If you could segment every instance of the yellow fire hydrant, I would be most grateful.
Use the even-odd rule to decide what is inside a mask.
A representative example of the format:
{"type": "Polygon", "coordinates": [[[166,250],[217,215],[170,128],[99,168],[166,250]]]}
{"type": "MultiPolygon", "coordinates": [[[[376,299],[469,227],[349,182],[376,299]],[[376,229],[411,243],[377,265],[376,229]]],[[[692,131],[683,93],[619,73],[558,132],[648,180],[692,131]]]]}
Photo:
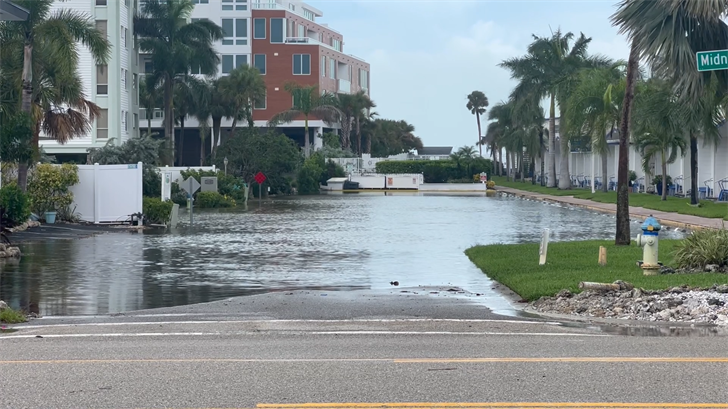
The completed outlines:
{"type": "Polygon", "coordinates": [[[661,229],[661,225],[654,217],[650,216],[644,222],[641,227],[643,233],[637,235],[636,241],[639,246],[643,247],[643,260],[638,262],[639,266],[642,268],[644,275],[658,275],[661,267],[660,263],[658,261],[658,234],[661,229]]]}

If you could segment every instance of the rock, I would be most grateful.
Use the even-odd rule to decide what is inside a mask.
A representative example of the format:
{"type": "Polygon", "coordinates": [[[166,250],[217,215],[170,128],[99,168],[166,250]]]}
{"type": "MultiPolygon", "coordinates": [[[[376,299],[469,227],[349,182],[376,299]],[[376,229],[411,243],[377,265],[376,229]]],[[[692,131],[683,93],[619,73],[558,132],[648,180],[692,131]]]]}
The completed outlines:
{"type": "Polygon", "coordinates": [[[715,290],[716,292],[726,294],[728,293],[728,285],[724,284],[724,285],[717,286],[715,290]]]}
{"type": "Polygon", "coordinates": [[[556,298],[571,298],[573,295],[569,290],[565,289],[562,289],[556,296],[556,298]]]}
{"type": "Polygon", "coordinates": [[[720,268],[720,266],[713,264],[708,264],[710,265],[706,265],[704,271],[707,272],[717,272],[720,268]]]}
{"type": "Polygon", "coordinates": [[[708,305],[723,306],[725,305],[725,302],[717,298],[709,298],[707,301],[708,305]]]}
{"type": "Polygon", "coordinates": [[[675,270],[669,267],[665,266],[664,266],[660,268],[660,274],[675,274],[675,270]]]}
{"type": "Polygon", "coordinates": [[[672,314],[670,310],[662,310],[664,311],[660,311],[657,315],[661,320],[667,321],[671,318],[672,314]]]}
{"type": "Polygon", "coordinates": [[[0,300],[0,311],[4,311],[4,310],[9,308],[9,307],[4,301],[0,300]]]}

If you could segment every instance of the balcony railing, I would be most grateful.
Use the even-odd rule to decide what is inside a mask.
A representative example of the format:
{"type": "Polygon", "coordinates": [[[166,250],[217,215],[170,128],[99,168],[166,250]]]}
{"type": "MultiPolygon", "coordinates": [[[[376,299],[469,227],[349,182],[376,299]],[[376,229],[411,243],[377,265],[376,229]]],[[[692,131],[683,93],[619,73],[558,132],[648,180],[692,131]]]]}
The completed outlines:
{"type": "Polygon", "coordinates": [[[351,92],[351,84],[350,80],[338,79],[338,91],[339,93],[343,93],[350,94],[351,92]]]}

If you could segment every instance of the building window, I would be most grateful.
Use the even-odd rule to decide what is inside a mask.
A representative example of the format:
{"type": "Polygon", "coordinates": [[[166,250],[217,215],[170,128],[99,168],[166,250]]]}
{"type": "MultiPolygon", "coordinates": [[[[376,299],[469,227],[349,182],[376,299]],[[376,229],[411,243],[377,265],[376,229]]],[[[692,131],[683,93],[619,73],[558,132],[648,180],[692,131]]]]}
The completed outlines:
{"type": "Polygon", "coordinates": [[[254,67],[258,69],[260,71],[261,75],[265,75],[266,73],[266,55],[264,54],[255,54],[254,57],[254,67]]]}
{"type": "Polygon", "coordinates": [[[254,39],[265,39],[266,37],[266,19],[262,18],[257,18],[255,19],[254,20],[254,39]]]}
{"type": "Polygon", "coordinates": [[[315,18],[314,13],[309,10],[304,8],[303,11],[304,17],[312,21],[315,21],[315,18]]]}
{"type": "Polygon", "coordinates": [[[232,55],[223,55],[222,58],[222,73],[225,74],[229,74],[233,69],[234,60],[234,56],[232,55]]]}
{"type": "Polygon", "coordinates": [[[108,25],[107,20],[97,20],[96,23],[96,29],[100,32],[101,32],[103,36],[108,38],[108,25]]]}
{"type": "Polygon", "coordinates": [[[122,128],[125,132],[128,132],[128,128],[126,115],[126,111],[122,110],[121,112],[121,116],[122,128]]]}
{"type": "Polygon", "coordinates": [[[209,0],[192,0],[192,3],[195,4],[209,4],[209,0]]]}
{"type": "Polygon", "coordinates": [[[271,18],[270,23],[271,34],[270,41],[272,43],[284,43],[284,19],[278,18],[271,18]]]}
{"type": "Polygon", "coordinates": [[[336,50],[340,52],[342,51],[341,42],[340,40],[334,39],[332,37],[332,47],[336,50]]]}
{"type": "Polygon", "coordinates": [[[298,28],[298,37],[304,38],[305,36],[306,38],[306,29],[303,25],[299,25],[298,28]]]}
{"type": "Polygon", "coordinates": [[[311,71],[310,54],[293,54],[293,75],[310,75],[311,71]]]}
{"type": "Polygon", "coordinates": [[[263,110],[267,109],[267,92],[264,97],[254,101],[254,109],[259,110],[263,110]]]}
{"type": "Polygon", "coordinates": [[[196,75],[202,74],[201,67],[202,66],[196,65],[192,65],[194,66],[190,67],[190,74],[198,74],[196,75]]]}
{"type": "Polygon", "coordinates": [[[138,81],[138,75],[136,74],[132,74],[132,89],[135,90],[137,89],[138,81]]]}
{"type": "Polygon", "coordinates": [[[329,57],[329,77],[332,79],[336,79],[336,60],[332,59],[334,58],[329,57]]]}
{"type": "Polygon", "coordinates": [[[235,8],[234,7],[231,3],[233,3],[233,0],[222,0],[222,10],[225,11],[231,11],[235,8]]]}
{"type": "Polygon", "coordinates": [[[97,89],[96,91],[97,95],[108,95],[108,67],[105,65],[97,65],[97,89]]]}
{"type": "Polygon", "coordinates": [[[234,43],[233,39],[231,39],[235,36],[234,29],[234,19],[222,19],[222,24],[223,36],[222,45],[233,45],[234,43]]]}
{"type": "Polygon", "coordinates": [[[364,70],[360,69],[359,70],[359,84],[362,89],[366,90],[369,88],[368,85],[369,82],[368,77],[368,72],[364,70]]]}
{"type": "Polygon", "coordinates": [[[237,68],[244,65],[248,65],[248,62],[247,55],[236,55],[235,60],[235,67],[237,68]]]}
{"type": "Polygon", "coordinates": [[[133,129],[137,129],[139,125],[139,118],[137,113],[133,114],[133,129]]]}
{"type": "Polygon", "coordinates": [[[248,29],[248,19],[236,19],[235,23],[236,31],[235,35],[236,39],[236,45],[247,45],[248,29]]]}
{"type": "Polygon", "coordinates": [[[97,139],[108,139],[108,109],[101,109],[97,118],[97,139]]]}
{"type": "Polygon", "coordinates": [[[95,5],[98,6],[106,6],[107,4],[107,0],[95,0],[95,5]]]}
{"type": "Polygon", "coordinates": [[[127,89],[126,71],[123,67],[121,70],[121,78],[122,88],[126,90],[127,89]]]}
{"type": "Polygon", "coordinates": [[[246,11],[248,8],[247,4],[247,0],[236,0],[236,3],[245,3],[243,4],[236,4],[235,8],[239,11],[246,11]]]}
{"type": "Polygon", "coordinates": [[[321,66],[320,64],[321,75],[322,77],[326,77],[326,58],[327,57],[323,56],[321,58],[321,66]]]}

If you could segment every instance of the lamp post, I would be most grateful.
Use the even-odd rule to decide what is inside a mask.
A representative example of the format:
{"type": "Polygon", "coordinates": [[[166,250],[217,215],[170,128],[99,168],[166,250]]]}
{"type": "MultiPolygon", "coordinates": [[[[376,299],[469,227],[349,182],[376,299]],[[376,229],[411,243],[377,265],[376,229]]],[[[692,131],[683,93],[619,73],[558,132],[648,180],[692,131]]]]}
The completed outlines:
{"type": "Polygon", "coordinates": [[[223,161],[224,165],[224,169],[225,175],[227,175],[227,171],[228,159],[227,157],[224,157],[223,161]]]}

